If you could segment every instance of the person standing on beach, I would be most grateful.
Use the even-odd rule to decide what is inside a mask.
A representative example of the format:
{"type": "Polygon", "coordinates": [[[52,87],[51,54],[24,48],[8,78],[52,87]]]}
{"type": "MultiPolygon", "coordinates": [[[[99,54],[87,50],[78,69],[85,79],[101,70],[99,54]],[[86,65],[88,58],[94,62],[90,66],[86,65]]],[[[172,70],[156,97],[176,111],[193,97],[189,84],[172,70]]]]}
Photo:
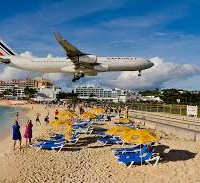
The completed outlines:
{"type": "Polygon", "coordinates": [[[58,116],[59,112],[56,108],[56,111],[54,112],[55,118],[55,120],[58,120],[57,114],[58,116]]]}
{"type": "Polygon", "coordinates": [[[44,120],[46,124],[46,127],[49,123],[49,116],[47,114],[45,118],[44,119],[44,120]]]}
{"type": "Polygon", "coordinates": [[[36,116],[36,126],[38,122],[39,124],[40,122],[40,126],[41,124],[40,119],[39,118],[41,114],[39,113],[37,113],[36,116]]]}
{"type": "Polygon", "coordinates": [[[31,145],[32,133],[32,129],[33,125],[31,120],[30,120],[28,121],[27,122],[27,123],[25,127],[25,130],[24,137],[26,140],[26,148],[28,145],[28,141],[30,146],[31,145]]]}
{"type": "Polygon", "coordinates": [[[128,118],[128,115],[129,111],[128,106],[125,106],[124,115],[125,118],[128,118]]]}
{"type": "Polygon", "coordinates": [[[12,127],[13,131],[12,139],[14,142],[13,146],[13,150],[15,150],[16,145],[16,141],[19,140],[20,149],[21,151],[21,141],[22,139],[20,131],[20,127],[18,123],[18,121],[15,121],[12,127]]]}

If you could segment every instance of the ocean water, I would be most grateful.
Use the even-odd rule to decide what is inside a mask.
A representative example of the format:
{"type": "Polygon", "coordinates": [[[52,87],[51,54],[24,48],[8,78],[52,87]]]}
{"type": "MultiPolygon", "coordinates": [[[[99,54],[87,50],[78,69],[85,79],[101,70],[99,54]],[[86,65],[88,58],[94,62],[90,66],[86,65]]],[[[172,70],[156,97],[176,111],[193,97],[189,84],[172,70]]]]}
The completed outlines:
{"type": "Polygon", "coordinates": [[[20,122],[22,119],[23,109],[16,106],[17,107],[10,107],[4,106],[0,106],[0,139],[2,138],[9,133],[10,133],[11,136],[12,132],[12,128],[13,122],[17,119],[16,116],[17,111],[19,114],[19,124],[22,122],[20,122]]]}

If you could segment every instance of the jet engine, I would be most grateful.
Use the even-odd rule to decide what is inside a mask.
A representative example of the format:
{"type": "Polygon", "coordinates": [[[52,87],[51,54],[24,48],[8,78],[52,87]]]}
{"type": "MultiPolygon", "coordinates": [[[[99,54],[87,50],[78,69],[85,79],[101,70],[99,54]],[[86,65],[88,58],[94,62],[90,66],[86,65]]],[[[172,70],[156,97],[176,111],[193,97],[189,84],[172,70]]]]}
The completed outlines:
{"type": "Polygon", "coordinates": [[[108,70],[109,68],[107,64],[98,64],[100,65],[95,65],[94,68],[94,70],[101,72],[109,71],[108,70]]]}
{"type": "Polygon", "coordinates": [[[75,66],[67,66],[69,67],[65,67],[61,68],[61,71],[68,73],[72,73],[76,72],[75,66]]]}
{"type": "Polygon", "coordinates": [[[97,57],[96,55],[84,55],[79,57],[79,62],[92,63],[96,63],[97,57]]]}

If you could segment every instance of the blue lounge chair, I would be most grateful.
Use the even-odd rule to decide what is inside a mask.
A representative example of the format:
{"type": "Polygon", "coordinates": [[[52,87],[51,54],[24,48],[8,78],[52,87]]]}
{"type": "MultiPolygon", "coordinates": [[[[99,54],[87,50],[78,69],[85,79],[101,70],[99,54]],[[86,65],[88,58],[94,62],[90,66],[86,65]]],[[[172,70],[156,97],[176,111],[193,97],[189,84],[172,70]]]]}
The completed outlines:
{"type": "MultiPolygon", "coordinates": [[[[63,139],[65,138],[59,139],[47,139],[49,140],[42,139],[38,139],[38,142],[53,143],[66,142],[77,143],[79,139],[79,135],[77,134],[73,134],[71,139],[69,140],[63,139]]],[[[64,138],[64,135],[62,134],[56,134],[62,137],[63,136],[64,138]]]]}
{"type": "Polygon", "coordinates": [[[86,126],[88,127],[80,128],[76,129],[74,132],[78,134],[87,134],[91,135],[93,131],[93,128],[90,126],[86,126]]]}
{"type": "Polygon", "coordinates": [[[51,133],[50,138],[55,139],[64,139],[64,135],[62,134],[52,134],[51,133]]]}
{"type": "Polygon", "coordinates": [[[89,122],[79,122],[81,123],[77,123],[72,125],[74,130],[75,129],[81,128],[86,126],[89,122]]]}
{"type": "Polygon", "coordinates": [[[134,163],[138,164],[146,162],[146,163],[150,164],[151,161],[155,161],[154,165],[156,165],[158,162],[160,158],[160,157],[157,153],[153,153],[153,148],[151,148],[151,149],[142,154],[140,152],[136,153],[130,153],[122,154],[119,156],[118,157],[118,161],[119,163],[130,164],[128,167],[128,168],[132,166],[134,163]]]}
{"type": "Polygon", "coordinates": [[[127,153],[143,151],[144,153],[146,151],[147,147],[146,145],[140,144],[142,145],[137,145],[133,147],[125,148],[114,148],[110,150],[115,154],[115,155],[127,153]]]}
{"type": "Polygon", "coordinates": [[[57,143],[65,141],[65,139],[39,139],[36,141],[40,142],[49,143],[57,143]]]}
{"type": "Polygon", "coordinates": [[[73,134],[71,139],[69,140],[66,141],[68,142],[77,144],[75,143],[77,143],[79,139],[79,135],[75,133],[76,134],[73,134]]]}
{"type": "Polygon", "coordinates": [[[48,142],[55,141],[53,142],[57,141],[55,142],[64,141],[73,143],[77,143],[79,139],[79,134],[75,133],[71,136],[73,137],[69,140],[66,140],[64,135],[62,134],[53,134],[50,136],[51,140],[45,140],[46,142],[50,141],[48,142]]]}
{"type": "Polygon", "coordinates": [[[117,158],[121,156],[129,156],[130,155],[131,156],[137,153],[141,155],[145,153],[146,152],[148,151],[146,150],[150,150],[146,148],[148,147],[145,145],[141,148],[138,148],[133,151],[121,152],[119,152],[115,153],[115,155],[117,158]]]}
{"type": "Polygon", "coordinates": [[[98,136],[102,137],[106,138],[105,137],[109,138],[113,138],[113,136],[108,134],[104,132],[100,132],[99,131],[98,136]]]}
{"type": "Polygon", "coordinates": [[[58,152],[60,152],[65,145],[67,143],[64,141],[60,142],[48,143],[44,142],[36,144],[30,145],[30,147],[35,148],[36,148],[36,152],[37,152],[41,149],[54,150],[58,149],[58,152]]]}
{"type": "Polygon", "coordinates": [[[118,144],[123,143],[123,140],[117,137],[100,137],[97,141],[104,144],[104,145],[107,144],[118,144]]]}

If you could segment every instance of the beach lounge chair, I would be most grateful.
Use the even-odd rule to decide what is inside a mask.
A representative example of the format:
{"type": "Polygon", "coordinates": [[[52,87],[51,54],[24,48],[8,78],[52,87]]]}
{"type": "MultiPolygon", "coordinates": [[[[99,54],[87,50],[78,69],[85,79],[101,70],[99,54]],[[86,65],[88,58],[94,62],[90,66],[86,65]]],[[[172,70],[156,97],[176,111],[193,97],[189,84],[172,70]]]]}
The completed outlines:
{"type": "Polygon", "coordinates": [[[138,153],[142,154],[146,152],[149,148],[148,146],[144,145],[140,146],[136,146],[135,148],[128,148],[130,149],[126,148],[128,149],[121,151],[115,151],[114,154],[117,158],[118,157],[122,155],[127,156],[129,154],[134,153],[132,154],[137,153],[138,153]]]}
{"type": "Polygon", "coordinates": [[[123,144],[124,143],[123,140],[117,137],[100,137],[97,141],[103,144],[103,145],[110,144],[118,144],[122,143],[123,144]]]}
{"type": "Polygon", "coordinates": [[[51,133],[50,138],[55,139],[64,139],[64,135],[62,134],[52,134],[51,133]]]}
{"type": "Polygon", "coordinates": [[[133,147],[125,148],[114,148],[110,150],[116,155],[119,154],[122,154],[132,152],[136,152],[141,151],[141,149],[145,151],[146,151],[147,146],[142,144],[141,145],[137,145],[133,147]]]}
{"type": "Polygon", "coordinates": [[[74,129],[82,128],[88,125],[89,121],[84,122],[76,123],[71,126],[73,126],[73,130],[74,129]]]}
{"type": "Polygon", "coordinates": [[[93,120],[96,122],[104,120],[104,115],[98,115],[100,116],[96,116],[98,117],[93,120]]]}
{"type": "Polygon", "coordinates": [[[57,143],[65,141],[65,139],[37,139],[38,142],[51,143],[57,143]]]}
{"type": "Polygon", "coordinates": [[[36,149],[36,153],[37,152],[41,149],[54,150],[56,150],[57,149],[59,153],[65,145],[67,143],[64,141],[60,142],[48,143],[44,142],[40,143],[37,144],[37,143],[29,146],[36,149]]]}
{"type": "Polygon", "coordinates": [[[141,152],[135,153],[130,153],[122,154],[119,156],[118,157],[118,162],[120,163],[127,164],[125,165],[130,164],[128,167],[128,168],[132,166],[134,163],[137,164],[141,164],[145,162],[149,164],[151,163],[149,162],[155,161],[154,165],[156,165],[158,162],[160,158],[160,157],[157,153],[153,153],[153,148],[150,148],[152,149],[146,151],[146,152],[142,154],[141,152]]]}
{"type": "Polygon", "coordinates": [[[64,139],[64,137],[64,135],[62,134],[56,134],[59,135],[62,137],[63,137],[62,139],[47,139],[49,140],[43,139],[38,139],[38,142],[53,143],[57,143],[66,141],[65,142],[77,143],[79,139],[79,135],[77,134],[73,134],[71,139],[69,140],[64,139]]]}
{"type": "Polygon", "coordinates": [[[100,132],[99,131],[98,136],[103,137],[109,136],[104,132],[100,132]]]}
{"type": "Polygon", "coordinates": [[[48,143],[49,142],[53,142],[51,141],[55,142],[64,141],[66,142],[77,143],[79,139],[79,135],[76,133],[75,133],[71,136],[73,137],[69,140],[66,140],[64,135],[62,134],[53,134],[49,137],[53,139],[47,140],[42,140],[48,143]]]}
{"type": "Polygon", "coordinates": [[[79,134],[75,134],[77,133],[73,134],[71,139],[70,140],[66,140],[67,142],[74,143],[76,144],[78,141],[80,137],[79,138],[79,134]]]}
{"type": "Polygon", "coordinates": [[[91,135],[93,131],[93,127],[92,129],[89,125],[88,127],[80,128],[76,129],[75,132],[77,134],[88,134],[88,132],[90,136],[91,135]]]}

